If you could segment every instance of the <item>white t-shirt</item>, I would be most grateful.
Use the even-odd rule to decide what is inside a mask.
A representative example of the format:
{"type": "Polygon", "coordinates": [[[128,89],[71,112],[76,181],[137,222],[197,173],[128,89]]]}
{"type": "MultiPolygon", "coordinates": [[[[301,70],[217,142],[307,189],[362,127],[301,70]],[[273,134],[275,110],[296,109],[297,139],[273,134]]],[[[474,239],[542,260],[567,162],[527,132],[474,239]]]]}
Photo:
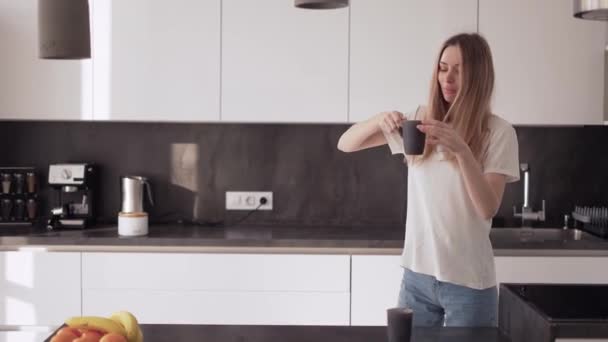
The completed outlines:
{"type": "MultiPolygon", "coordinates": [[[[496,285],[496,280],[493,251],[489,237],[491,226],[491,220],[485,220],[476,213],[460,172],[453,163],[443,160],[441,152],[435,152],[429,159],[409,166],[408,177],[407,214],[405,242],[401,265],[415,272],[435,276],[438,280],[477,289],[485,289],[496,285]]],[[[506,175],[507,182],[519,181],[519,164],[517,136],[513,127],[506,121],[493,114],[488,121],[489,136],[482,164],[483,173],[497,173],[506,175]]]]}

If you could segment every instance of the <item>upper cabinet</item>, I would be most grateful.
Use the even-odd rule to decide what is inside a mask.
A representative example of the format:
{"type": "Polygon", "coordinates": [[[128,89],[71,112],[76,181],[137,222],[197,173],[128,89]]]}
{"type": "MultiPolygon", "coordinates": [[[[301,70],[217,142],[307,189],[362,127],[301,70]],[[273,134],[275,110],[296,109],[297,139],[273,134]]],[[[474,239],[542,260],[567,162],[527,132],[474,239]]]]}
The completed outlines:
{"type": "Polygon", "coordinates": [[[94,115],[95,120],[162,121],[219,121],[220,47],[220,0],[178,0],[174,1],[158,0],[105,0],[91,2],[93,7],[94,115]]]}
{"type": "Polygon", "coordinates": [[[493,111],[514,124],[601,124],[603,120],[604,70],[604,58],[606,42],[606,23],[572,18],[572,0],[480,0],[479,13],[479,30],[487,39],[493,52],[496,74],[496,85],[493,111]]]}
{"type": "Polygon", "coordinates": [[[363,120],[379,112],[392,110],[410,111],[427,102],[432,74],[441,45],[449,36],[462,32],[477,32],[477,0],[408,0],[351,0],[351,28],[350,77],[350,110],[349,121],[354,122],[363,120]]]}
{"type": "Polygon", "coordinates": [[[43,60],[38,58],[37,0],[0,0],[0,41],[2,45],[2,51],[0,55],[0,119],[75,120],[87,120],[92,118],[92,97],[91,60],[79,61],[43,60]]]}
{"type": "Polygon", "coordinates": [[[333,10],[307,10],[295,8],[292,0],[223,0],[222,19],[222,120],[236,122],[347,122],[348,49],[348,8],[333,10]]]}
{"type": "Polygon", "coordinates": [[[427,102],[432,74],[442,41],[459,32],[479,32],[487,38],[493,52],[496,74],[496,86],[493,104],[493,111],[514,124],[563,125],[603,124],[604,114],[605,74],[607,23],[572,18],[572,0],[352,0],[349,7],[333,10],[308,10],[295,8],[293,0],[107,0],[91,1],[93,58],[89,60],[43,60],[38,58],[37,0],[0,0],[0,40],[4,48],[0,56],[0,119],[226,122],[344,123],[361,121],[381,111],[395,110],[407,112],[427,102]]]}

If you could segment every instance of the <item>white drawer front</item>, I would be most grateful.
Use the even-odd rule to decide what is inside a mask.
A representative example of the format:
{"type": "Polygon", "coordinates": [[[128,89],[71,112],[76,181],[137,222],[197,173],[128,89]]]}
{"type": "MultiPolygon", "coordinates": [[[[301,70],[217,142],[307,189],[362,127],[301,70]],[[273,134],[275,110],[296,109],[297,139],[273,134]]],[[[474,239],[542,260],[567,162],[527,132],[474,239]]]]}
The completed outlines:
{"type": "Polygon", "coordinates": [[[301,291],[348,292],[350,287],[350,255],[285,255],[235,254],[188,254],[158,253],[83,253],[83,289],[131,289],[176,290],[239,291],[301,291]]]}
{"type": "Polygon", "coordinates": [[[608,284],[608,257],[495,257],[497,279],[498,283],[562,283],[585,284],[608,284]]]}
{"type": "Polygon", "coordinates": [[[371,326],[382,326],[387,324],[386,317],[386,309],[397,306],[398,298],[403,271],[403,269],[400,265],[401,256],[377,256],[353,255],[352,260],[352,325],[371,326]]]}
{"type": "Polygon", "coordinates": [[[124,309],[133,312],[141,323],[150,324],[249,324],[272,325],[349,325],[349,293],[268,292],[212,292],[190,291],[117,290],[103,290],[91,289],[83,291],[83,311],[85,315],[99,315],[106,316],[115,311],[124,309]]]}
{"type": "Polygon", "coordinates": [[[60,325],[67,317],[80,315],[81,311],[80,272],[80,253],[13,252],[0,252],[0,293],[2,297],[0,303],[0,325],[60,325]]]}

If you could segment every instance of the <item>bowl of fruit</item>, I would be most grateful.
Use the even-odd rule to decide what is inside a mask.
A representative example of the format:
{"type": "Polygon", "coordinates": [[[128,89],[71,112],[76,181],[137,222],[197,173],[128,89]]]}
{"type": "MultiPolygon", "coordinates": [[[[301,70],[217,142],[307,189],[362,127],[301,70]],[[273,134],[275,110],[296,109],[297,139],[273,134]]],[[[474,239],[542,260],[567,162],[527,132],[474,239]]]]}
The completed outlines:
{"type": "Polygon", "coordinates": [[[91,316],[85,316],[71,317],[50,336],[44,342],[143,342],[143,334],[135,316],[127,311],[118,311],[109,317],[91,316]]]}

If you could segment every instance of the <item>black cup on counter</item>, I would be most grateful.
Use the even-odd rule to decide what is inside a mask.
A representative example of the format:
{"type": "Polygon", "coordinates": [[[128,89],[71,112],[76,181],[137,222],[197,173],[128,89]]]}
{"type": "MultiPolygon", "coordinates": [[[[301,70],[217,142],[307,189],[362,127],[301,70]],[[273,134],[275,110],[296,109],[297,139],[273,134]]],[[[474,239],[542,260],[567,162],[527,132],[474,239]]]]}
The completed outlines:
{"type": "Polygon", "coordinates": [[[404,150],[406,155],[420,155],[424,153],[426,135],[416,127],[421,124],[421,120],[405,120],[402,124],[403,141],[404,145],[404,150]]]}
{"type": "Polygon", "coordinates": [[[387,323],[388,342],[410,342],[412,332],[413,310],[406,308],[391,308],[387,310],[387,323]]]}
{"type": "Polygon", "coordinates": [[[6,198],[5,198],[0,201],[0,216],[3,222],[4,221],[9,221],[11,218],[13,203],[12,199],[6,198]]]}

